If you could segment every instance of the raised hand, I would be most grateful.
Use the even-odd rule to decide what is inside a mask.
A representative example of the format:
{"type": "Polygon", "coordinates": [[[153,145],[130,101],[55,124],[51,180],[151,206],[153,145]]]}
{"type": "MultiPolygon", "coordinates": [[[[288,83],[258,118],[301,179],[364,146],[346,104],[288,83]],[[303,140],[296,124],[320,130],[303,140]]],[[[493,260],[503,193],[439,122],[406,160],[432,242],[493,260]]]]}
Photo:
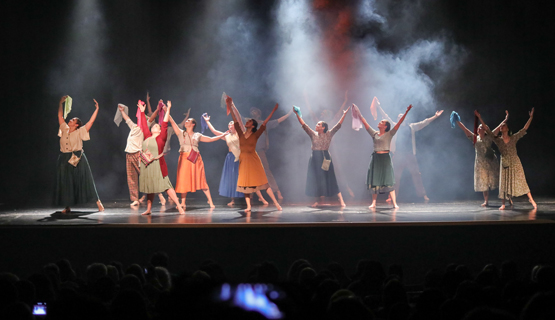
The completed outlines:
{"type": "Polygon", "coordinates": [[[65,102],[67,98],[67,95],[65,95],[61,97],[60,102],[61,103],[65,102]]]}
{"type": "Polygon", "coordinates": [[[95,108],[98,109],[99,109],[99,107],[98,103],[94,98],[93,100],[95,103],[95,108]]]}
{"type": "Polygon", "coordinates": [[[168,100],[167,103],[167,110],[164,111],[169,111],[169,110],[172,106],[171,101],[168,100]]]}
{"type": "Polygon", "coordinates": [[[412,109],[413,105],[412,107],[412,104],[408,106],[406,110],[406,112],[407,112],[412,109]]]}
{"type": "Polygon", "coordinates": [[[137,106],[139,107],[140,111],[144,113],[146,106],[144,102],[140,100],[139,99],[137,106]]]}
{"type": "Polygon", "coordinates": [[[532,118],[534,113],[534,109],[533,107],[529,113],[530,118],[532,118]]]}
{"type": "Polygon", "coordinates": [[[119,109],[121,113],[124,113],[124,107],[122,105],[118,105],[118,109],[119,109]]]}
{"type": "Polygon", "coordinates": [[[481,118],[481,117],[480,113],[476,110],[475,109],[474,114],[475,116],[479,118],[481,118]]]}
{"type": "Polygon", "coordinates": [[[273,109],[273,111],[277,110],[279,106],[279,105],[277,102],[275,106],[273,109]]]}
{"type": "Polygon", "coordinates": [[[150,96],[148,91],[147,90],[146,100],[149,101],[150,101],[150,96]]]}
{"type": "Polygon", "coordinates": [[[440,111],[436,111],[435,116],[438,117],[443,113],[443,110],[438,110],[440,111]]]}
{"type": "Polygon", "coordinates": [[[348,107],[348,108],[343,111],[343,114],[346,114],[351,108],[351,106],[348,107]]]}
{"type": "Polygon", "coordinates": [[[210,121],[210,116],[206,115],[204,116],[203,117],[206,122],[208,122],[210,121]]]}
{"type": "Polygon", "coordinates": [[[229,95],[227,96],[225,102],[226,100],[226,104],[230,104],[234,101],[232,99],[229,95]]]}

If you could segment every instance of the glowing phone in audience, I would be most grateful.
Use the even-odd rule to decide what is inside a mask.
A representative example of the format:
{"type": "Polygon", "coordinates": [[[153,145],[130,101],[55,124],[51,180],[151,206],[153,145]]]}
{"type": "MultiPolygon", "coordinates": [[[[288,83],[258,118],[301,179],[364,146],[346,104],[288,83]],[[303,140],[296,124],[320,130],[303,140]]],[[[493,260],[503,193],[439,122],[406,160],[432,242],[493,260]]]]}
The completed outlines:
{"type": "Polygon", "coordinates": [[[40,317],[45,317],[47,314],[47,306],[45,302],[38,302],[38,303],[34,305],[32,314],[35,316],[40,317]]]}
{"type": "Polygon", "coordinates": [[[225,302],[229,302],[233,305],[249,311],[255,311],[263,315],[268,319],[282,319],[284,315],[283,314],[272,300],[280,298],[280,293],[270,285],[262,284],[240,284],[233,287],[228,284],[223,284],[220,291],[219,296],[220,301],[225,302]]]}

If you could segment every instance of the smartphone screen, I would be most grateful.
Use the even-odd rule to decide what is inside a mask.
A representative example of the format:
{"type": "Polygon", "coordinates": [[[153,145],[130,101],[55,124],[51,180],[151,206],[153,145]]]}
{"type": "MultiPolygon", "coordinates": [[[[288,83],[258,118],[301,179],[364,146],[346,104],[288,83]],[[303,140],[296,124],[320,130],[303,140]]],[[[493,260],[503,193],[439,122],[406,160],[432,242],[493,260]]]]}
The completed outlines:
{"type": "Polygon", "coordinates": [[[46,303],[38,302],[40,303],[35,304],[33,308],[33,315],[42,316],[46,316],[47,314],[47,308],[46,303]]]}

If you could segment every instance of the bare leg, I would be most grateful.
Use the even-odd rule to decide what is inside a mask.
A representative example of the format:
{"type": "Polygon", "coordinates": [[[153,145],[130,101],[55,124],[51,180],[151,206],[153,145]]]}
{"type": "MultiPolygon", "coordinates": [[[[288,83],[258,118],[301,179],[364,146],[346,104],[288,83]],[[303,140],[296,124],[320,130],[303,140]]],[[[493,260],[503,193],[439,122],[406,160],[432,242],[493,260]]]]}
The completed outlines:
{"type": "Polygon", "coordinates": [[[372,203],[369,207],[369,209],[377,208],[376,207],[377,194],[372,194],[372,203]]]}
{"type": "Polygon", "coordinates": [[[500,208],[498,209],[501,210],[505,210],[505,200],[503,197],[502,202],[502,204],[500,208]]]}
{"type": "Polygon", "coordinates": [[[140,203],[137,199],[136,201],[134,201],[129,205],[132,207],[141,205],[140,204],[140,203]]]}
{"type": "Polygon", "coordinates": [[[164,206],[166,202],[166,200],[163,195],[162,193],[157,194],[159,195],[160,202],[162,206],[164,206]]]}
{"type": "Polygon", "coordinates": [[[146,198],[146,195],[144,195],[138,200],[141,205],[145,200],[146,198]]]}
{"type": "Polygon", "coordinates": [[[272,187],[270,187],[266,189],[268,195],[269,195],[277,209],[280,211],[282,211],[282,208],[277,201],[271,188],[272,187]]]}
{"type": "Polygon", "coordinates": [[[210,190],[208,187],[207,189],[203,189],[203,191],[205,194],[207,198],[209,206],[211,207],[209,208],[215,208],[215,205],[214,205],[211,197],[210,190]]]}
{"type": "Polygon", "coordinates": [[[428,195],[424,195],[423,197],[426,204],[430,199],[426,196],[428,195]]]}
{"type": "Polygon", "coordinates": [[[531,192],[529,192],[528,194],[527,192],[528,199],[529,197],[529,202],[533,205],[534,209],[537,209],[537,205],[535,201],[534,201],[532,197],[531,192]]]}
{"type": "Polygon", "coordinates": [[[152,207],[152,203],[154,198],[154,194],[147,194],[147,207],[146,211],[141,214],[144,215],[150,215],[151,213],[152,207]]]}
{"type": "Polygon", "coordinates": [[[231,201],[226,205],[231,206],[232,206],[236,203],[234,203],[234,199],[232,196],[231,201]]]}
{"type": "Polygon", "coordinates": [[[98,207],[98,211],[100,212],[104,211],[104,207],[100,200],[100,198],[96,203],[98,207]]]}
{"type": "Polygon", "coordinates": [[[182,206],[179,205],[179,200],[175,191],[173,188],[167,190],[168,198],[173,200],[174,204],[175,203],[178,210],[180,214],[185,214],[185,212],[182,206]]]}
{"type": "Polygon", "coordinates": [[[280,190],[278,190],[277,193],[277,197],[279,200],[283,200],[283,197],[280,190]]]}
{"type": "Polygon", "coordinates": [[[340,203],[341,207],[346,207],[346,205],[343,199],[341,192],[340,193],[339,191],[338,196],[340,203]]]}
{"type": "Polygon", "coordinates": [[[316,201],[311,205],[311,207],[316,208],[319,204],[319,197],[316,197],[316,201]]]}
{"type": "Polygon", "coordinates": [[[71,213],[71,208],[68,206],[64,208],[61,212],[63,214],[67,214],[71,213]]]}
{"type": "Polygon", "coordinates": [[[257,190],[256,193],[258,197],[259,201],[261,201],[264,205],[268,205],[268,203],[264,198],[262,195],[260,190],[257,190]]]}
{"type": "Polygon", "coordinates": [[[481,204],[482,207],[486,207],[488,204],[489,195],[489,191],[485,191],[483,192],[484,200],[485,200],[483,204],[481,204]]]}
{"type": "Polygon", "coordinates": [[[184,209],[186,206],[186,201],[187,193],[181,193],[181,205],[184,209]]]}
{"type": "Polygon", "coordinates": [[[396,202],[396,197],[395,190],[394,190],[390,192],[390,194],[392,201],[393,207],[397,209],[398,207],[399,209],[399,207],[396,202]]]}
{"type": "Polygon", "coordinates": [[[245,198],[247,205],[247,209],[246,207],[245,212],[251,212],[251,194],[249,194],[245,193],[244,196],[245,194],[245,198]]]}

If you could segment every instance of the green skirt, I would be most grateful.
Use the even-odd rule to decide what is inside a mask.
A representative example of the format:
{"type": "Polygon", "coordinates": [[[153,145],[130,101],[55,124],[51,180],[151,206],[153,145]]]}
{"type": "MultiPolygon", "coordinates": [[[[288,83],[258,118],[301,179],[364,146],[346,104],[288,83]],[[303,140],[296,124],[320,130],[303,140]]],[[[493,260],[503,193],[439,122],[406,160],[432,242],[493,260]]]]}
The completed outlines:
{"type": "MultiPolygon", "coordinates": [[[[53,203],[54,206],[72,206],[77,204],[92,203],[98,201],[99,199],[87,157],[84,152],[76,168],[67,162],[71,158],[72,153],[63,153],[58,156],[57,164],[56,185],[54,190],[53,203]]],[[[81,156],[81,151],[77,151],[73,153],[78,156],[81,156]]]]}
{"type": "Polygon", "coordinates": [[[385,153],[381,154],[377,153],[373,153],[371,161],[369,167],[367,177],[367,184],[368,188],[371,192],[376,194],[381,193],[387,193],[393,191],[395,183],[395,178],[393,166],[391,157],[389,153],[385,153]]]}

